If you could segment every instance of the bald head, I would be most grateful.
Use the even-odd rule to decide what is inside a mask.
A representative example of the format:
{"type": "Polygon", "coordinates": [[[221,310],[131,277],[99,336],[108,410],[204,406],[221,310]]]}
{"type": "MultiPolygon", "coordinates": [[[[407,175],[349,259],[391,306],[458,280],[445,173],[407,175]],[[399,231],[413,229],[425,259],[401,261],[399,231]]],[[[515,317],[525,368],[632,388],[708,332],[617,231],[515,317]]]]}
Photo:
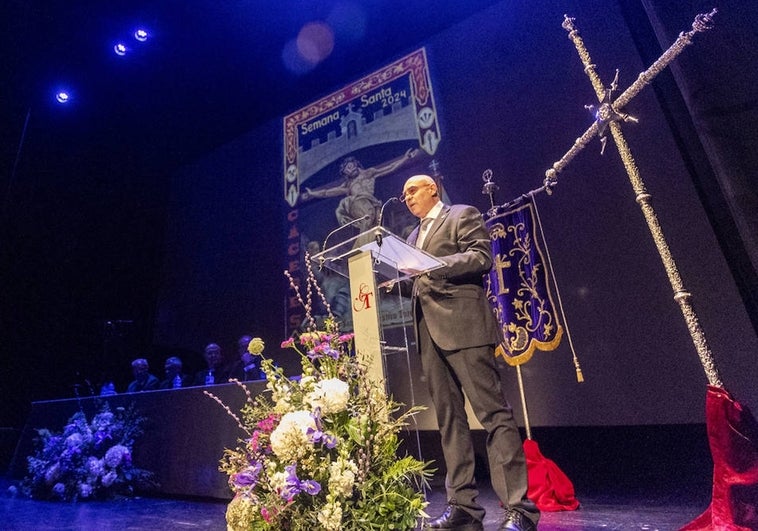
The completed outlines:
{"type": "Polygon", "coordinates": [[[409,177],[407,180],[404,189],[411,185],[420,186],[418,185],[425,184],[434,185],[436,188],[436,183],[432,177],[428,175],[424,174],[419,174],[409,177]]]}
{"type": "Polygon", "coordinates": [[[419,218],[423,218],[434,206],[439,200],[436,183],[433,178],[427,175],[421,174],[410,177],[406,182],[403,188],[402,198],[408,208],[413,215],[419,218]]]}

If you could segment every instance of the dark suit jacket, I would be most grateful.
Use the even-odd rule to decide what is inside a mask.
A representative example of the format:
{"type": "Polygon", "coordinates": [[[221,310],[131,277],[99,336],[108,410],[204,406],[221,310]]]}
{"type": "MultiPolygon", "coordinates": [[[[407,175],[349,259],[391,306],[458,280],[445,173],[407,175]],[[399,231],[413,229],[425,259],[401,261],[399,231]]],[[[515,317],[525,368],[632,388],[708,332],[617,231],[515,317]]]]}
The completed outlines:
{"type": "MultiPolygon", "coordinates": [[[[481,214],[475,207],[464,205],[445,206],[431,226],[421,249],[445,262],[445,266],[416,278],[413,288],[415,322],[418,322],[418,307],[423,314],[430,333],[436,344],[444,350],[454,350],[498,343],[500,339],[499,330],[483,288],[483,274],[490,270],[492,262],[490,239],[481,214]]],[[[407,237],[410,244],[415,244],[418,233],[418,228],[407,237]]]]}

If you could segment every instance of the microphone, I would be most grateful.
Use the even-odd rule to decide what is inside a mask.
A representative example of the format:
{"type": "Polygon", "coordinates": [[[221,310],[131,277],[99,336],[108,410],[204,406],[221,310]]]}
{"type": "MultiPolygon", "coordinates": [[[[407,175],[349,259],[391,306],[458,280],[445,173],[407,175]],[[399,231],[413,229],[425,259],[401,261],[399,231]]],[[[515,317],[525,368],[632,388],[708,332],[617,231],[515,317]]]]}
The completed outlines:
{"type": "Polygon", "coordinates": [[[327,234],[323,242],[322,247],[322,252],[326,250],[326,246],[328,239],[336,233],[340,231],[349,226],[357,224],[370,218],[370,214],[367,214],[361,217],[350,221],[336,228],[327,234]]]}
{"type": "Polygon", "coordinates": [[[385,202],[383,204],[380,210],[378,218],[377,226],[374,234],[377,245],[381,247],[383,237],[380,229],[382,225],[383,216],[385,207],[389,204],[395,201],[399,201],[399,197],[391,197],[385,202]]]}

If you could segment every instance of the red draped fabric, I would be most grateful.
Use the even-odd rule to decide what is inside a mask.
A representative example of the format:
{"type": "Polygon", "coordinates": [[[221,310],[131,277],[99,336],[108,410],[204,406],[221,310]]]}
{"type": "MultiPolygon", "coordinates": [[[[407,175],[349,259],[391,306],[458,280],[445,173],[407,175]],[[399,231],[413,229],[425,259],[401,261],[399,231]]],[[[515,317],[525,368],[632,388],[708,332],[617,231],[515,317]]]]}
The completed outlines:
{"type": "Polygon", "coordinates": [[[528,496],[537,506],[540,510],[548,512],[553,511],[575,510],[580,506],[579,502],[575,497],[574,487],[571,481],[555,462],[543,456],[536,441],[527,438],[523,444],[527,462],[528,480],[528,496]]]}
{"type": "Polygon", "coordinates": [[[705,512],[683,527],[681,531],[703,531],[708,530],[731,531],[753,531],[758,529],[758,424],[748,409],[733,399],[727,390],[709,385],[706,398],[706,420],[709,443],[714,463],[712,497],[711,504],[705,512]]]}

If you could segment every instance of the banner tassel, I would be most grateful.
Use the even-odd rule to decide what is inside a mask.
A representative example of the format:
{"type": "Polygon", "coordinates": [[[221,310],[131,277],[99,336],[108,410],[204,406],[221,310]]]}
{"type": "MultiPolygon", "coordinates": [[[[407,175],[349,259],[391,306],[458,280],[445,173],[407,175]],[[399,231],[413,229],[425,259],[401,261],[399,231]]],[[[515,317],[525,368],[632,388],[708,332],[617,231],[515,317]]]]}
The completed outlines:
{"type": "Polygon", "coordinates": [[[584,377],[580,365],[579,360],[574,347],[569,327],[565,314],[561,296],[551,259],[548,246],[544,234],[539,213],[536,199],[534,194],[530,194],[532,198],[532,202],[540,235],[544,246],[547,264],[550,270],[550,274],[554,285],[558,301],[558,305],[572,355],[576,373],[577,383],[584,383],[584,377]]]}

